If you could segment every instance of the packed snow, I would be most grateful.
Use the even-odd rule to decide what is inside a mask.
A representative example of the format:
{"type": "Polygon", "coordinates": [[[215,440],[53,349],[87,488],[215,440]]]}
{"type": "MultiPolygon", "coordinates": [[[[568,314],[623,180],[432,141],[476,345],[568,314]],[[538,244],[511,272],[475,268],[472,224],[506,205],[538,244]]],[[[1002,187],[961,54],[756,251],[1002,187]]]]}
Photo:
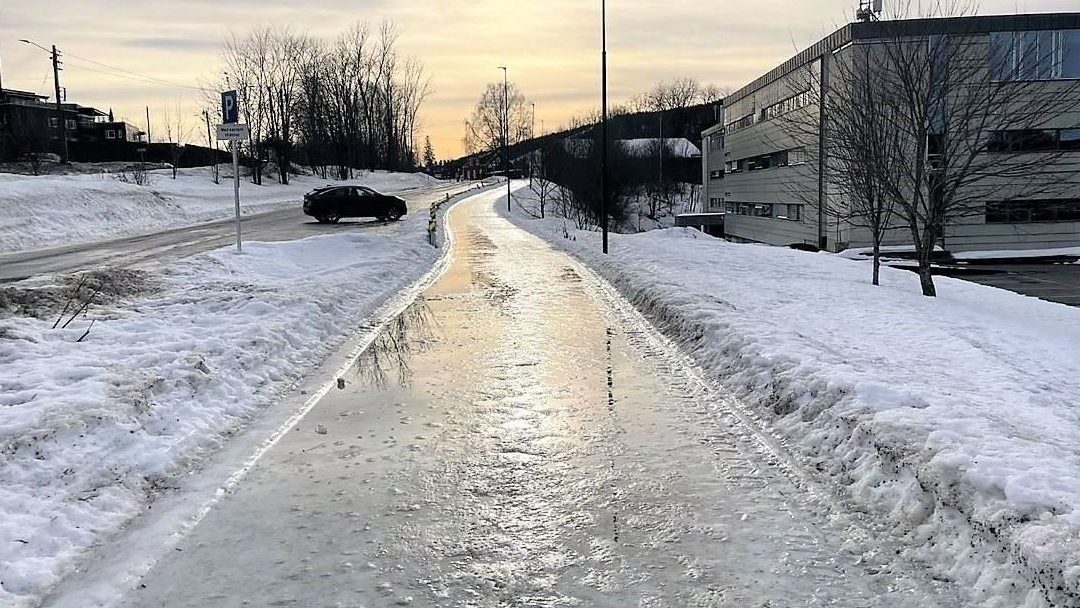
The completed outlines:
{"type": "MultiPolygon", "coordinates": [[[[939,298],[923,298],[914,272],[883,268],[881,288],[870,285],[870,265],[831,255],[725,242],[689,229],[658,230],[635,235],[611,234],[611,256],[600,255],[600,236],[561,219],[535,220],[515,206],[512,221],[574,254],[606,278],[731,391],[754,418],[825,483],[883,525],[886,533],[906,541],[909,552],[935,569],[938,576],[966,588],[975,602],[987,606],[1080,606],[1080,351],[1080,310],[952,278],[938,278],[939,298]]],[[[514,195],[526,209],[536,200],[527,189],[514,195]]]]}
{"type": "MultiPolygon", "coordinates": [[[[222,172],[220,183],[214,185],[209,168],[180,170],[176,181],[171,178],[171,170],[150,171],[150,184],[142,186],[120,181],[117,174],[108,173],[32,176],[0,173],[0,253],[42,248],[140,234],[231,217],[235,214],[231,167],[222,172]]],[[[296,175],[286,187],[267,177],[261,187],[241,179],[242,213],[250,214],[298,204],[305,193],[330,181],[316,176],[296,175]]],[[[398,191],[434,185],[440,181],[423,173],[364,172],[350,182],[385,191],[398,191]]]]}
{"type": "Polygon", "coordinates": [[[381,304],[428,273],[441,252],[427,243],[427,213],[408,216],[399,232],[345,233],[280,243],[246,242],[243,256],[226,248],[184,259],[155,274],[126,271],[97,271],[96,277],[111,277],[99,301],[67,328],[51,328],[64,301],[55,286],[73,285],[70,276],[4,286],[0,303],[8,302],[9,312],[0,311],[0,522],[0,606],[32,605],[75,564],[80,555],[141,512],[155,494],[245,426],[339,347],[381,304]],[[35,317],[10,313],[13,304],[40,309],[35,317]]]}

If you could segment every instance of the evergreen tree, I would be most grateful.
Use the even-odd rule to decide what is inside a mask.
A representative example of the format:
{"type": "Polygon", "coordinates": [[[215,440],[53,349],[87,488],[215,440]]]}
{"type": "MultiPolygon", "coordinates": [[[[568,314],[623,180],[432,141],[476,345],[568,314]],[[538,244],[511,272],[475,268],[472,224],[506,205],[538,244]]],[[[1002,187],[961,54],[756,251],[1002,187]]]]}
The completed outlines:
{"type": "Polygon", "coordinates": [[[423,165],[430,170],[436,165],[436,158],[432,143],[431,144],[430,136],[426,136],[425,140],[423,156],[423,165]]]}

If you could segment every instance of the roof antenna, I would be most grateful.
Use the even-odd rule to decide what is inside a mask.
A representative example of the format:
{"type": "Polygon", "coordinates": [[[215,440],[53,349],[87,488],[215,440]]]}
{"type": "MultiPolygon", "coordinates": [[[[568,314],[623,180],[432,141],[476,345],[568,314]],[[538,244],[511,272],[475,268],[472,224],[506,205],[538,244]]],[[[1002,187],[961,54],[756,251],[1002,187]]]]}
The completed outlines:
{"type": "Polygon", "coordinates": [[[856,15],[857,21],[864,22],[875,21],[879,19],[883,9],[883,0],[860,0],[856,15]]]}

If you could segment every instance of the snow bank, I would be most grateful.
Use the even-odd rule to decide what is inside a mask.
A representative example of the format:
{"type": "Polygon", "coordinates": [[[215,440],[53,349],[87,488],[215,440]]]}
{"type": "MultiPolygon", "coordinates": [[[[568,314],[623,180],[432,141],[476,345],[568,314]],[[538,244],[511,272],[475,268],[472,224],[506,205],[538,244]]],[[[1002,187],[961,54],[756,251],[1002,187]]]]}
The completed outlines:
{"type": "Polygon", "coordinates": [[[94,308],[89,316],[96,320],[85,342],[76,342],[89,324],[82,318],[66,330],[50,329],[56,312],[40,318],[0,317],[0,606],[33,605],[90,546],[141,512],[157,491],[169,487],[173,477],[227,440],[330,354],[382,303],[429,271],[440,252],[426,243],[427,214],[413,214],[396,234],[348,233],[280,243],[248,242],[241,257],[226,249],[187,258],[146,279],[151,291],[94,308]]]}
{"type": "Polygon", "coordinates": [[[611,282],[731,390],[768,432],[778,435],[788,449],[886,526],[884,534],[905,539],[909,551],[934,566],[939,576],[969,588],[973,598],[987,606],[1080,606],[1080,331],[1080,310],[955,279],[937,278],[940,298],[922,298],[915,273],[883,268],[881,288],[870,286],[868,266],[831,255],[729,243],[683,228],[632,235],[611,234],[611,256],[600,256],[599,234],[574,230],[572,222],[530,219],[515,210],[515,222],[582,259],[611,282]]]}
{"type": "MultiPolygon", "coordinates": [[[[211,181],[209,168],[181,170],[176,180],[171,179],[171,171],[153,171],[149,186],[139,186],[120,182],[111,174],[86,174],[34,176],[0,174],[0,253],[127,236],[231,217],[234,212],[233,186],[230,179],[222,179],[219,185],[211,181]]],[[[244,212],[250,214],[283,206],[299,204],[303,194],[318,186],[326,185],[328,180],[310,176],[294,176],[286,187],[267,180],[259,187],[246,180],[241,181],[241,198],[244,212]]],[[[367,185],[380,190],[393,191],[429,186],[441,182],[425,174],[373,172],[348,182],[367,185]]]]}

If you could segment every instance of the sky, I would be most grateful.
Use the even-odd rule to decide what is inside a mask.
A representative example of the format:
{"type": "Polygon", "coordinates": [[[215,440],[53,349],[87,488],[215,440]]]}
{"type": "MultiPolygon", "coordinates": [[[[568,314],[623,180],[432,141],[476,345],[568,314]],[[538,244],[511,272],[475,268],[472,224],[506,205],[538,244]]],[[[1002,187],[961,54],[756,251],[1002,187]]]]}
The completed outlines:
{"type": "MultiPolygon", "coordinates": [[[[599,107],[600,73],[600,21],[598,0],[161,0],[23,0],[0,7],[0,61],[4,86],[51,95],[53,84],[48,54],[18,41],[24,37],[46,47],[56,43],[67,60],[60,78],[71,102],[98,107],[143,127],[146,105],[151,109],[152,136],[157,141],[165,113],[179,110],[192,130],[199,121],[200,86],[221,72],[220,46],[230,32],[242,33],[253,26],[272,25],[330,39],[355,22],[391,19],[401,28],[400,51],[421,58],[431,78],[432,93],[422,111],[421,139],[430,135],[440,160],[462,154],[463,123],[487,83],[501,80],[500,64],[508,66],[510,77],[537,106],[537,129],[554,130],[572,117],[599,107]]],[[[740,87],[851,19],[857,0],[608,0],[609,87],[613,102],[625,100],[663,80],[683,76],[734,89],[740,87]]],[[[979,14],[1079,10],[1076,0],[984,0],[979,14]]],[[[205,125],[195,139],[205,142],[205,125]]]]}

